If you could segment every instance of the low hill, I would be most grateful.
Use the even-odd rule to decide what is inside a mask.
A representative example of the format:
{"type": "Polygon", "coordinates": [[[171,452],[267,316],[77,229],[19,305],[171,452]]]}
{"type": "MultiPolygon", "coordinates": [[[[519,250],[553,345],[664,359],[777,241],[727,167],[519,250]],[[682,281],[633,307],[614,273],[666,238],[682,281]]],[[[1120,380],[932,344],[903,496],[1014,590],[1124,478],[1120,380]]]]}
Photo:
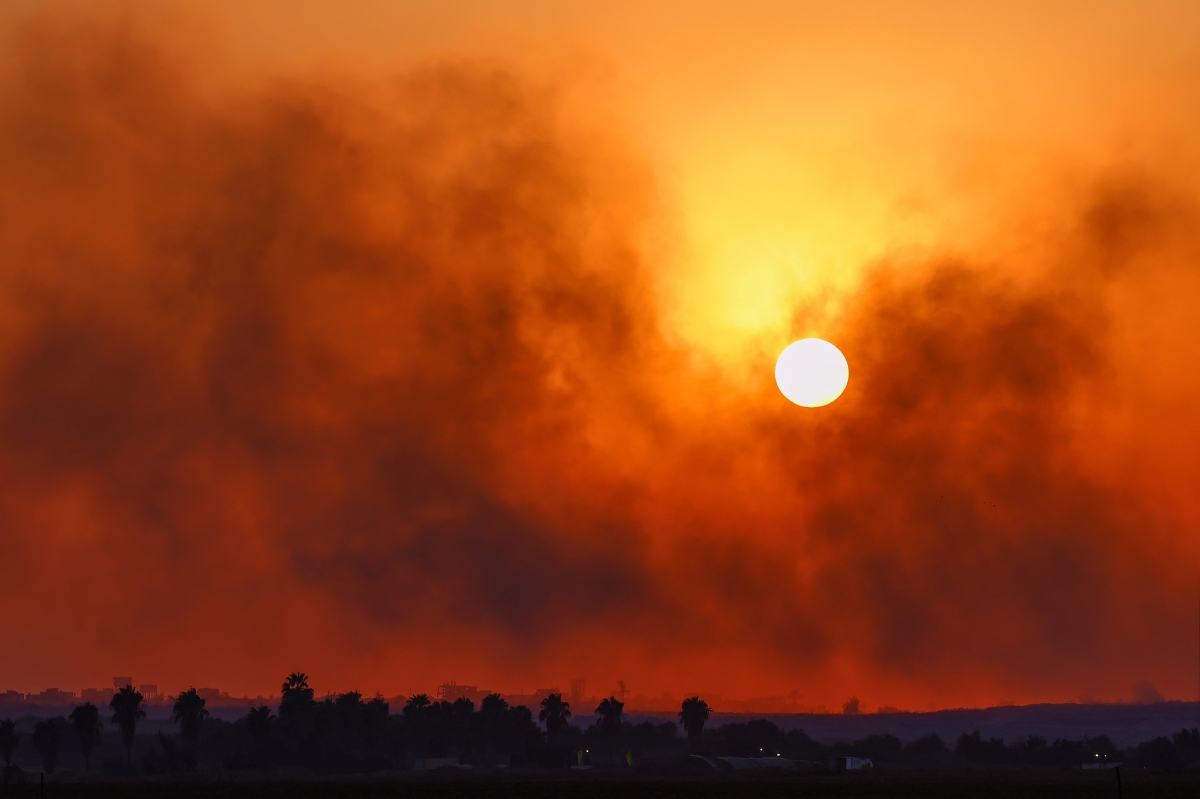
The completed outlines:
{"type": "MultiPolygon", "coordinates": [[[[1039,735],[1051,741],[1059,738],[1074,739],[1107,735],[1119,748],[1200,725],[1200,703],[1171,701],[1152,704],[1046,704],[921,712],[906,712],[851,715],[833,714],[767,714],[713,713],[709,725],[746,721],[753,718],[767,718],[783,729],[801,729],[811,737],[824,743],[856,740],[874,734],[892,734],[907,742],[932,733],[938,734],[951,748],[960,734],[979,730],[985,738],[998,737],[1011,743],[1031,735],[1039,735]]],[[[676,718],[669,713],[635,713],[629,715],[631,720],[663,720],[676,718]]]]}

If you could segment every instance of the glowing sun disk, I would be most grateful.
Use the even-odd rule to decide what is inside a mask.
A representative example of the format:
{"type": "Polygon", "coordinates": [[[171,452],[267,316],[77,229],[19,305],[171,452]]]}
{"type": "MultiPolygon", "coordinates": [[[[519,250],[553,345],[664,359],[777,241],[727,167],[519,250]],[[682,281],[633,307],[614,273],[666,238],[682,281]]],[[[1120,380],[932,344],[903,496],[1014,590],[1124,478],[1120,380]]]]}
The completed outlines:
{"type": "Polygon", "coordinates": [[[837,399],[844,391],[848,383],[849,371],[847,360],[838,348],[829,342],[816,338],[806,338],[793,343],[783,350],[777,361],[775,371],[776,384],[787,399],[800,406],[814,408],[826,405],[837,399]]]}

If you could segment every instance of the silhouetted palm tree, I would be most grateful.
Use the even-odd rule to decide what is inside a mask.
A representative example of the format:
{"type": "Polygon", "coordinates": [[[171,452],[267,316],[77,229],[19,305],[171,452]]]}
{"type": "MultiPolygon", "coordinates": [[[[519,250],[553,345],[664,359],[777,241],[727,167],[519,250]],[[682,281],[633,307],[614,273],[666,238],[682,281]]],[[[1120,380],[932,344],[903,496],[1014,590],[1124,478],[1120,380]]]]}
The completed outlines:
{"type": "Polygon", "coordinates": [[[480,706],[480,712],[486,717],[490,718],[503,716],[508,707],[507,701],[498,693],[491,693],[484,697],[480,706]]]}
{"type": "Polygon", "coordinates": [[[507,701],[498,693],[492,693],[484,697],[481,702],[479,714],[484,736],[484,746],[491,748],[493,754],[499,753],[504,747],[505,720],[508,707],[507,701]]]}
{"type": "Polygon", "coordinates": [[[325,699],[315,704],[313,716],[314,727],[318,737],[328,741],[332,740],[337,724],[337,711],[335,700],[332,696],[327,696],[325,699]]]}
{"type": "Polygon", "coordinates": [[[620,737],[624,703],[619,700],[614,696],[602,700],[596,709],[595,713],[599,718],[599,725],[608,745],[610,758],[610,762],[615,762],[614,752],[620,737]]]}
{"type": "Polygon", "coordinates": [[[679,717],[687,733],[689,746],[693,748],[697,747],[702,739],[703,729],[709,717],[710,709],[706,702],[697,696],[694,696],[683,700],[679,717]]]}
{"type": "Polygon", "coordinates": [[[300,672],[293,672],[286,678],[281,687],[281,700],[285,702],[290,699],[301,698],[313,699],[313,689],[309,688],[307,674],[300,672]]]}
{"type": "Polygon", "coordinates": [[[316,705],[313,690],[308,684],[307,675],[301,672],[295,672],[287,676],[281,687],[281,698],[278,714],[285,733],[295,738],[302,738],[315,724],[316,705]]]}
{"type": "Polygon", "coordinates": [[[351,691],[337,695],[335,703],[341,711],[348,713],[352,715],[358,713],[364,705],[361,692],[355,691],[351,691]]]}
{"type": "Polygon", "coordinates": [[[251,738],[257,742],[265,740],[269,735],[270,723],[273,718],[269,707],[264,705],[257,708],[251,708],[248,712],[246,717],[246,729],[251,738]]]}
{"type": "Polygon", "coordinates": [[[361,735],[366,752],[373,752],[385,736],[388,722],[389,705],[381,695],[377,695],[366,703],[362,711],[362,720],[361,735]]]}
{"type": "Polygon", "coordinates": [[[360,692],[352,691],[337,695],[334,704],[334,714],[337,727],[352,737],[361,738],[362,730],[362,724],[366,707],[360,692]]]}
{"type": "Polygon", "coordinates": [[[431,725],[436,709],[426,694],[417,694],[410,697],[401,710],[415,750],[419,756],[424,757],[429,755],[429,750],[432,744],[431,725]]]}
{"type": "Polygon", "coordinates": [[[569,703],[563,700],[561,694],[551,692],[541,703],[541,709],[538,720],[544,722],[548,733],[555,734],[565,727],[571,715],[569,703]]]}
{"type": "Polygon", "coordinates": [[[0,753],[3,757],[7,766],[11,766],[12,757],[14,750],[19,746],[19,736],[15,731],[15,722],[11,719],[0,720],[0,753]]]}
{"type": "Polygon", "coordinates": [[[172,713],[172,720],[180,725],[181,735],[186,746],[194,753],[197,747],[198,739],[203,722],[209,716],[209,712],[205,709],[206,700],[198,694],[195,688],[191,688],[180,693],[173,706],[172,713]]]}
{"type": "Polygon", "coordinates": [[[60,737],[60,726],[63,719],[59,718],[36,722],[33,727],[32,742],[41,760],[46,774],[53,774],[57,766],[60,737]]]}
{"type": "Polygon", "coordinates": [[[73,709],[68,718],[80,743],[82,753],[85,760],[85,769],[90,768],[90,758],[103,726],[100,720],[100,709],[88,702],[73,709]]]}
{"type": "Polygon", "coordinates": [[[457,748],[462,758],[469,762],[477,760],[482,746],[481,727],[475,713],[474,701],[467,697],[460,697],[448,704],[443,702],[444,717],[449,738],[457,748]]]}
{"type": "Polygon", "coordinates": [[[110,701],[110,708],[113,712],[112,721],[119,729],[122,740],[127,752],[127,765],[132,766],[132,749],[135,737],[137,723],[146,718],[146,713],[142,708],[143,696],[130,685],[126,685],[114,694],[110,701]]]}
{"type": "Polygon", "coordinates": [[[405,716],[414,719],[420,718],[426,713],[426,709],[431,706],[431,702],[427,695],[423,694],[418,694],[410,697],[401,712],[405,716]]]}

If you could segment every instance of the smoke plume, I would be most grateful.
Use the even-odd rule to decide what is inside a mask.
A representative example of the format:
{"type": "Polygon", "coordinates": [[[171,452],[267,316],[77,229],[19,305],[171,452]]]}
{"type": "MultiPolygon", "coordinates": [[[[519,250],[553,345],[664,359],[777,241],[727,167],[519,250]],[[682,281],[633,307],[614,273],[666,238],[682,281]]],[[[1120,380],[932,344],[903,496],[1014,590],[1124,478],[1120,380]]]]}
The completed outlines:
{"type": "MultiPolygon", "coordinates": [[[[1120,378],[1122,321],[1113,292],[1172,272],[1154,264],[1196,247],[1190,207],[1145,173],[1096,180],[1057,211],[1074,226],[1010,270],[986,252],[902,257],[873,265],[830,332],[852,364],[848,394],[820,413],[790,407],[772,387],[770,356],[758,354],[762,384],[746,388],[703,364],[663,329],[651,240],[657,204],[648,171],[629,150],[566,113],[554,86],[494,63],[432,61],[382,82],[298,81],[215,95],[200,91],[183,63],[134,36],[32,26],[0,88],[0,537],[14,645],[30,654],[25,680],[54,667],[68,680],[109,664],[269,688],[285,670],[304,667],[368,689],[469,671],[500,681],[566,679],[567,671],[627,669],[664,689],[720,685],[729,696],[808,677],[827,690],[969,702],[1001,689],[1038,699],[1172,679],[1156,665],[1187,651],[1175,634],[1193,608],[1179,524],[1133,484],[1094,467],[1107,441],[1086,410],[1120,378]]],[[[797,332],[813,317],[798,305],[797,332]]]]}

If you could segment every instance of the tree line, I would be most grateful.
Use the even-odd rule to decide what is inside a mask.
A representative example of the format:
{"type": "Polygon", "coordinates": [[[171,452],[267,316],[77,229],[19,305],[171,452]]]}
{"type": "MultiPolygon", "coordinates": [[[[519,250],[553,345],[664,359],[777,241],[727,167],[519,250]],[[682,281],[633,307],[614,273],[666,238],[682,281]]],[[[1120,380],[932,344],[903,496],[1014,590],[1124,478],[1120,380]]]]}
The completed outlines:
{"type": "MultiPolygon", "coordinates": [[[[677,723],[631,722],[624,718],[624,704],[613,695],[600,701],[588,726],[573,725],[571,705],[558,692],[548,695],[534,712],[524,705],[511,706],[500,694],[490,694],[476,707],[472,700],[434,701],[424,694],[410,696],[397,714],[382,697],[367,699],[354,691],[317,699],[305,673],[295,672],[283,681],[278,707],[258,706],[233,723],[210,718],[205,700],[192,688],[177,695],[170,716],[178,731],[174,736],[160,733],[138,745],[137,726],[146,718],[142,695],[129,685],[116,692],[109,703],[109,720],[123,755],[103,760],[103,773],[117,775],[186,773],[201,768],[307,768],[319,774],[345,774],[408,767],[445,758],[465,764],[558,767],[587,764],[633,767],[654,754],[760,757],[778,757],[822,763],[839,756],[869,757],[878,765],[946,766],[961,765],[1077,765],[1096,759],[1164,769],[1180,769],[1200,761],[1200,730],[1186,730],[1121,751],[1106,737],[1048,741],[1035,735],[1011,745],[998,738],[984,739],[978,731],[960,736],[952,750],[935,734],[904,744],[895,735],[874,735],[849,743],[824,745],[799,730],[783,730],[765,718],[708,728],[711,709],[698,695],[682,700],[677,723]],[[135,763],[135,747],[142,753],[135,763]]],[[[79,752],[88,770],[104,731],[101,709],[86,701],[64,716],[35,722],[30,742],[46,774],[56,772],[62,750],[79,752]]],[[[11,759],[21,743],[12,719],[0,720],[0,754],[5,762],[5,778],[20,776],[11,759]]]]}

